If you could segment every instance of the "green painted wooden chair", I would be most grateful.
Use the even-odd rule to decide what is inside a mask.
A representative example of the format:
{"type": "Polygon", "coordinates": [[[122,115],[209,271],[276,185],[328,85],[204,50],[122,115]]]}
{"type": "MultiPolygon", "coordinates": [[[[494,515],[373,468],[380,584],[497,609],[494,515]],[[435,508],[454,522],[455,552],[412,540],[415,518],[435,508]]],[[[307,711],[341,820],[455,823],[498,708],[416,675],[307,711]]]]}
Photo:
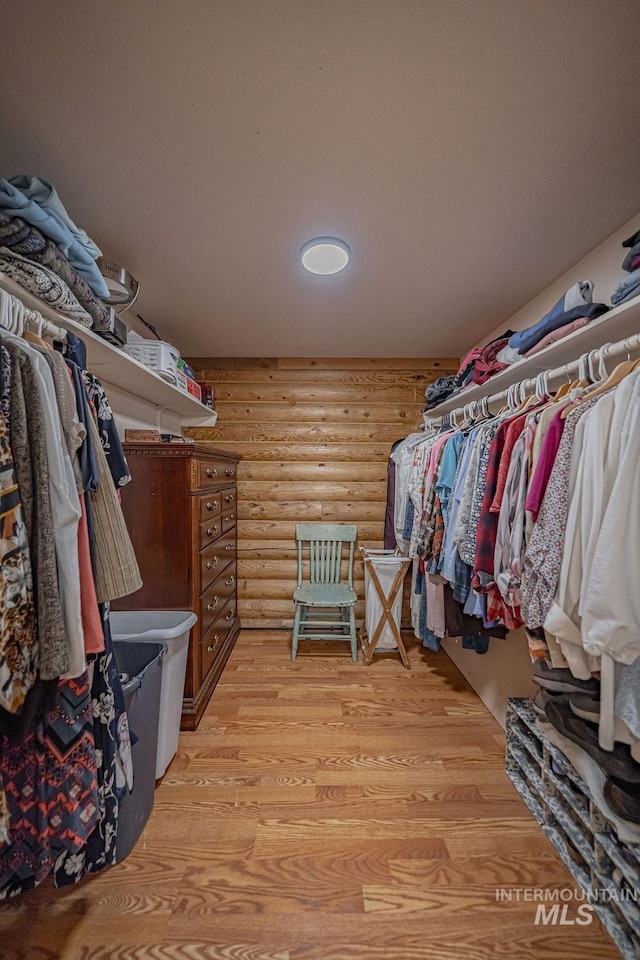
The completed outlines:
{"type": "Polygon", "coordinates": [[[353,565],[357,526],[345,524],[323,524],[303,523],[296,526],[298,564],[297,587],[294,593],[295,615],[292,642],[292,660],[296,659],[299,639],[349,639],[351,647],[351,656],[354,663],[358,659],[355,617],[356,594],[353,588],[353,565]],[[348,556],[343,558],[343,544],[348,545],[348,556]],[[303,572],[308,569],[309,578],[303,581],[303,572]]]}

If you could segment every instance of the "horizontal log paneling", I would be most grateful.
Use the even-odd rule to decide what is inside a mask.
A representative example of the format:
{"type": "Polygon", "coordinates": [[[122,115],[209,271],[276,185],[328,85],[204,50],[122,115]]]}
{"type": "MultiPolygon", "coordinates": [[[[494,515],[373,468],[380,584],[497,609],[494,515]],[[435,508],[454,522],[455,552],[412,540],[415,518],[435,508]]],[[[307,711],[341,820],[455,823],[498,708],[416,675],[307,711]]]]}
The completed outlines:
{"type": "Polygon", "coordinates": [[[359,501],[343,503],[337,500],[321,501],[254,501],[244,500],[238,503],[238,516],[241,520],[264,519],[290,519],[299,521],[315,519],[324,522],[344,521],[353,522],[384,519],[385,503],[381,501],[372,503],[359,501]]]}
{"type": "MultiPolygon", "coordinates": [[[[390,447],[389,442],[377,443],[341,443],[327,444],[323,443],[291,444],[256,441],[247,442],[226,440],[225,449],[235,452],[253,461],[269,461],[296,458],[302,461],[331,460],[353,462],[357,463],[375,461],[386,463],[390,447]]],[[[211,428],[190,428],[187,433],[199,442],[218,443],[218,426],[211,428]]],[[[402,431],[398,431],[398,439],[402,436],[402,431]]]]}
{"type": "MultiPolygon", "coordinates": [[[[355,472],[352,464],[348,462],[307,462],[303,461],[269,462],[262,462],[243,460],[238,464],[238,483],[241,484],[245,481],[265,481],[270,480],[311,482],[324,484],[328,481],[353,481],[355,472]]],[[[362,482],[378,482],[386,484],[387,478],[387,467],[386,462],[359,462],[357,468],[357,481],[362,482]]]]}
{"type": "Polygon", "coordinates": [[[216,401],[261,401],[291,403],[296,402],[325,402],[329,403],[352,402],[402,402],[404,398],[408,404],[420,403],[424,397],[426,381],[411,386],[394,381],[388,384],[373,384],[369,385],[351,384],[340,381],[333,383],[317,383],[311,375],[309,381],[283,384],[252,382],[229,382],[215,385],[216,401]]]}
{"type": "MultiPolygon", "coordinates": [[[[357,523],[358,542],[374,548],[382,545],[386,497],[387,461],[392,443],[420,425],[425,386],[436,378],[456,371],[458,360],[400,359],[344,359],[206,358],[191,360],[199,379],[213,383],[219,420],[215,428],[196,428],[188,431],[196,440],[239,453],[241,459],[238,470],[238,610],[243,626],[291,626],[296,573],[295,525],[302,521],[357,523]]],[[[357,553],[353,579],[358,597],[357,618],[364,616],[364,566],[357,553]]]]}
{"type": "MultiPolygon", "coordinates": [[[[372,501],[386,501],[386,474],[383,481],[373,483],[361,482],[353,482],[349,483],[336,481],[328,482],[319,480],[313,483],[313,496],[323,502],[337,500],[342,501],[357,500],[361,502],[372,501]]],[[[264,501],[280,499],[292,500],[303,499],[303,495],[309,492],[310,487],[309,480],[298,482],[270,482],[253,481],[249,484],[244,485],[254,501],[264,501]]]]}
{"type": "MultiPolygon", "coordinates": [[[[238,524],[238,538],[241,545],[244,538],[277,541],[286,541],[290,543],[295,543],[295,533],[296,521],[280,520],[240,520],[238,524]]],[[[383,538],[383,524],[382,520],[378,523],[364,523],[358,524],[358,539],[377,541],[383,538]]],[[[276,544],[274,549],[280,549],[276,544]]]]}
{"type": "MultiPolygon", "coordinates": [[[[228,441],[259,441],[269,443],[343,443],[355,441],[356,443],[383,442],[393,443],[399,436],[405,435],[415,428],[414,420],[402,429],[398,424],[352,423],[295,424],[279,422],[259,423],[226,423],[222,420],[216,428],[216,437],[220,445],[228,441]]],[[[294,417],[296,410],[295,406],[289,405],[289,414],[294,417]]]]}
{"type": "MultiPolygon", "coordinates": [[[[290,581],[279,579],[252,578],[243,580],[238,579],[238,589],[242,592],[243,600],[250,599],[257,599],[280,600],[291,603],[293,591],[291,584],[291,580],[295,589],[295,570],[290,581]]],[[[364,596],[364,581],[362,577],[358,578],[354,576],[353,585],[355,591],[360,597],[364,596]]]]}
{"type": "MultiPolygon", "coordinates": [[[[329,403],[323,404],[295,402],[295,417],[298,422],[321,423],[375,423],[376,405],[369,403],[329,403]]],[[[253,423],[282,422],[282,403],[261,402],[244,403],[221,401],[216,404],[218,415],[222,422],[253,423]]],[[[404,426],[408,423],[413,424],[419,420],[422,403],[417,403],[412,407],[398,402],[387,404],[385,408],[386,423],[404,426]]]]}
{"type": "MultiPolygon", "coordinates": [[[[439,376],[448,371],[438,369],[432,372],[404,371],[362,371],[322,370],[314,369],[312,373],[313,383],[345,383],[367,385],[400,383],[426,386],[432,379],[434,375],[439,376]]],[[[309,383],[310,375],[309,370],[269,370],[258,373],[254,370],[220,370],[202,368],[197,375],[207,379],[215,386],[230,382],[251,383],[260,382],[285,384],[290,383],[309,383]]]]}
{"type": "Polygon", "coordinates": [[[187,361],[199,372],[205,370],[217,373],[224,370],[240,371],[253,370],[278,372],[296,370],[307,376],[320,370],[349,372],[363,370],[375,372],[386,370],[396,372],[406,370],[415,371],[419,373],[436,371],[436,375],[455,371],[459,365],[459,358],[267,358],[201,358],[191,358],[187,361]]]}

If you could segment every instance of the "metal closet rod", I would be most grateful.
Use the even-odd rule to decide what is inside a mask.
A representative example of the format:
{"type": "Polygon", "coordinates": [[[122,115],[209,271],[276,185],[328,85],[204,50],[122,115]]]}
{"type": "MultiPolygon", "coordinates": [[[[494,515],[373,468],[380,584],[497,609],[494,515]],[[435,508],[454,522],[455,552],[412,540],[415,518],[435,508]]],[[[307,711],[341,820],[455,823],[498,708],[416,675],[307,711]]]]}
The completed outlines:
{"type": "MultiPolygon", "coordinates": [[[[44,333],[55,339],[62,341],[66,339],[67,331],[46,318],[38,311],[30,308],[18,297],[0,286],[0,301],[4,301],[12,312],[11,316],[24,326],[35,327],[40,337],[44,333]]],[[[5,310],[1,311],[3,321],[7,318],[5,310]]],[[[0,326],[5,327],[5,323],[1,322],[0,326]]]]}
{"type": "Polygon", "coordinates": [[[541,378],[544,378],[545,385],[554,380],[570,378],[571,373],[580,372],[581,376],[585,375],[591,358],[598,360],[615,359],[623,357],[632,351],[640,349],[640,332],[617,342],[604,344],[600,347],[581,355],[580,357],[561,366],[541,373],[534,377],[515,382],[500,392],[462,404],[446,413],[429,417],[428,410],[424,415],[425,426],[439,421],[443,422],[459,413],[468,414],[474,416],[481,412],[489,414],[489,406],[503,401],[517,394],[517,398],[521,401],[541,385],[541,378]]]}

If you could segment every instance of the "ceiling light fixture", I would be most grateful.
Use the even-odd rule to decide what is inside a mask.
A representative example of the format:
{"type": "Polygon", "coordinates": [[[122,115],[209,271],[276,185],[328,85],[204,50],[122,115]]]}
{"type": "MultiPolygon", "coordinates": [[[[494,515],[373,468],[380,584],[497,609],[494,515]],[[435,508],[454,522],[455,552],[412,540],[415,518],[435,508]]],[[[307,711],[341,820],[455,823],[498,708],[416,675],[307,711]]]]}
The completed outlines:
{"type": "Polygon", "coordinates": [[[316,275],[325,276],[336,274],[345,269],[351,260],[351,250],[347,243],[339,239],[331,237],[317,237],[305,243],[300,250],[300,260],[303,267],[308,271],[316,275]]]}

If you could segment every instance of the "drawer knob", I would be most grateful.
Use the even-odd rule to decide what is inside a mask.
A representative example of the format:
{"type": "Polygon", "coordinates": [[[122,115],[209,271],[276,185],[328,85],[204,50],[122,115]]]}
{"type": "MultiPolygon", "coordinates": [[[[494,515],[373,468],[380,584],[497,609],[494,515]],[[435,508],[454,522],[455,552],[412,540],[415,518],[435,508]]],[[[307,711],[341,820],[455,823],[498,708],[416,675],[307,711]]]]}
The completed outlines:
{"type": "Polygon", "coordinates": [[[206,531],[208,536],[212,536],[216,533],[218,532],[218,525],[214,525],[216,526],[210,527],[206,531]]]}
{"type": "Polygon", "coordinates": [[[213,643],[212,643],[207,646],[207,652],[210,653],[214,652],[218,644],[220,639],[219,635],[215,634],[213,639],[213,643]]]}
{"type": "Polygon", "coordinates": [[[234,468],[228,467],[225,470],[225,476],[230,477],[234,476],[234,468]]]}
{"type": "Polygon", "coordinates": [[[219,561],[218,557],[214,557],[213,560],[209,560],[206,564],[206,568],[208,569],[212,569],[219,561]]]}
{"type": "Polygon", "coordinates": [[[215,596],[213,601],[211,601],[207,604],[207,608],[205,608],[209,611],[213,611],[217,607],[219,600],[220,599],[216,596],[215,596]]]}
{"type": "Polygon", "coordinates": [[[213,468],[208,468],[207,467],[206,472],[207,477],[212,478],[216,478],[218,474],[217,469],[213,468]]]}
{"type": "Polygon", "coordinates": [[[229,621],[233,619],[235,615],[233,609],[231,609],[227,615],[225,617],[225,621],[229,621]]]}
{"type": "Polygon", "coordinates": [[[217,508],[218,504],[216,501],[207,501],[205,506],[208,511],[212,511],[217,508]]]}
{"type": "Polygon", "coordinates": [[[234,496],[233,494],[229,494],[224,497],[226,503],[232,503],[234,500],[234,496]]]}
{"type": "Polygon", "coordinates": [[[230,551],[235,549],[235,543],[236,542],[232,541],[225,545],[225,551],[230,551]]]}
{"type": "Polygon", "coordinates": [[[230,522],[234,520],[235,518],[235,514],[232,513],[225,517],[224,516],[224,521],[226,522],[230,522]]]}
{"type": "Polygon", "coordinates": [[[232,576],[225,581],[225,586],[231,586],[234,584],[235,580],[235,576],[232,575],[232,576]]]}

